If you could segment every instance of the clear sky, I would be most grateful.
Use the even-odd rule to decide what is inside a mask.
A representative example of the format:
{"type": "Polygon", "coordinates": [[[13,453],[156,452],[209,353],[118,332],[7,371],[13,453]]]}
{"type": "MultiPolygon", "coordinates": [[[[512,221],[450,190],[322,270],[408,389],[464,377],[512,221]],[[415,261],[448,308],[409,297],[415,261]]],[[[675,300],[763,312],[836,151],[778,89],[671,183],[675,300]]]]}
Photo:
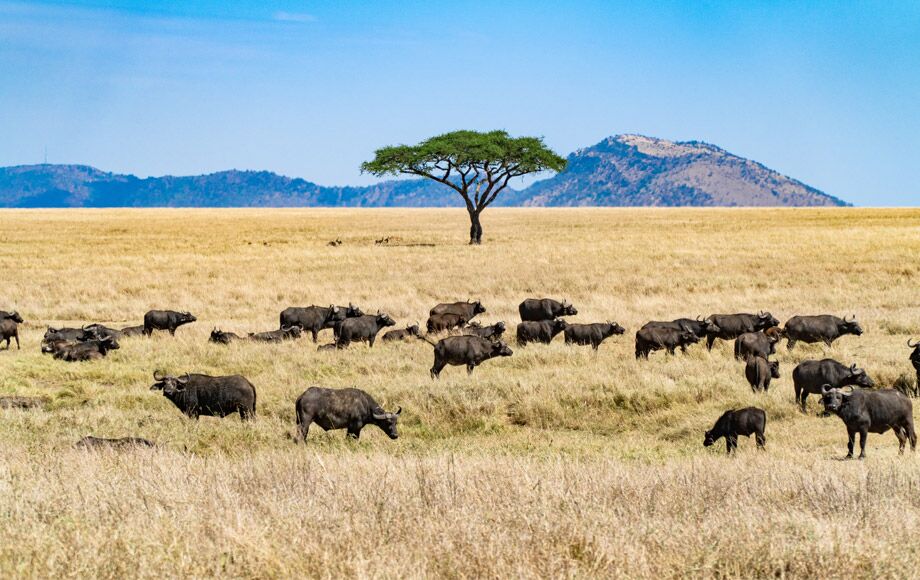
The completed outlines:
{"type": "Polygon", "coordinates": [[[105,170],[145,175],[194,174],[233,168],[271,170],[325,184],[361,184],[373,181],[357,168],[379,145],[414,142],[452,129],[505,129],[514,134],[542,135],[562,155],[617,133],[638,133],[677,140],[705,140],[752,159],[858,205],[919,205],[920,193],[920,1],[767,1],[540,2],[534,1],[471,2],[271,1],[107,1],[41,2],[0,0],[0,166],[41,162],[47,146],[48,162],[89,164],[105,170]]]}

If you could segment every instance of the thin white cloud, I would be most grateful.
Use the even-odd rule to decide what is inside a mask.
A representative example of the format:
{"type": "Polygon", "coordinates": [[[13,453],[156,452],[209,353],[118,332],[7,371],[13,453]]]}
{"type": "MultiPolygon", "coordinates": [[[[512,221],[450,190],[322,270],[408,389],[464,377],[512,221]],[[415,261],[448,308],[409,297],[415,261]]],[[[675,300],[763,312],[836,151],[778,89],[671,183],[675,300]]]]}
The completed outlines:
{"type": "Polygon", "coordinates": [[[308,23],[316,21],[316,17],[310,14],[302,13],[294,13],[282,11],[274,12],[273,19],[280,22],[303,23],[308,23]]]}

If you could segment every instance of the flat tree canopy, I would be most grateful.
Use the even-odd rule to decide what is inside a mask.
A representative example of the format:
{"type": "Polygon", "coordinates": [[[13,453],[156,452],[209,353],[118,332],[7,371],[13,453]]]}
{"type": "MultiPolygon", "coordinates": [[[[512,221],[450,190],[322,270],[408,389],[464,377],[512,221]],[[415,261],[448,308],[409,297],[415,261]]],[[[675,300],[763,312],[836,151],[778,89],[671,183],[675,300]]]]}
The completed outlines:
{"type": "Polygon", "coordinates": [[[456,131],[433,137],[415,146],[401,145],[384,147],[376,151],[374,160],[362,163],[361,170],[377,176],[405,174],[423,177],[437,181],[449,187],[461,195],[471,219],[470,244],[481,244],[482,232],[479,216],[507,186],[512,178],[548,170],[559,172],[565,168],[566,160],[545,146],[541,137],[511,137],[504,131],[479,132],[473,131],[456,131]]]}

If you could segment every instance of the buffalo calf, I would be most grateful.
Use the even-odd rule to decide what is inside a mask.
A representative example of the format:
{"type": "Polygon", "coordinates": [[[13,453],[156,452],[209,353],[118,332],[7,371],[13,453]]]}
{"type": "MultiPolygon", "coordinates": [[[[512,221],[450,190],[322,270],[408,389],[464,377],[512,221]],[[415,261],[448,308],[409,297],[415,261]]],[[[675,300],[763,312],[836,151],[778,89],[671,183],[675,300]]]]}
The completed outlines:
{"type": "Polygon", "coordinates": [[[758,356],[752,356],[747,358],[745,369],[745,376],[754,392],[761,391],[768,391],[772,378],[780,378],[779,361],[770,361],[765,358],[758,356]]]}
{"type": "Polygon", "coordinates": [[[764,449],[766,441],[765,435],[766,415],[765,410],[754,407],[749,407],[741,409],[726,411],[716,422],[711,430],[705,432],[704,446],[708,447],[712,445],[721,437],[725,437],[727,454],[731,454],[737,447],[737,437],[740,435],[748,437],[754,433],[758,449],[764,449]]]}

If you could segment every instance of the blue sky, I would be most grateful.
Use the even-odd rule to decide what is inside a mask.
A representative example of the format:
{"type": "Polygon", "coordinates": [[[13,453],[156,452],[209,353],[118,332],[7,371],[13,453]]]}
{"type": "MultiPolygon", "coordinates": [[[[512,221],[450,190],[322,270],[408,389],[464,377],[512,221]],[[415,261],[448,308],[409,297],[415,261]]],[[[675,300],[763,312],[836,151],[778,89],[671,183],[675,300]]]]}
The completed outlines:
{"type": "Polygon", "coordinates": [[[420,140],[450,130],[504,128],[513,134],[543,135],[548,144],[563,155],[617,133],[638,133],[678,140],[705,140],[752,159],[858,205],[918,205],[920,187],[920,2],[664,2],[361,2],[345,0],[326,2],[134,2],[126,1],[32,2],[0,0],[0,166],[41,162],[46,146],[50,163],[85,163],[107,170],[141,175],[194,174],[231,168],[267,169],[325,184],[360,184],[372,181],[357,168],[380,145],[420,140]]]}

